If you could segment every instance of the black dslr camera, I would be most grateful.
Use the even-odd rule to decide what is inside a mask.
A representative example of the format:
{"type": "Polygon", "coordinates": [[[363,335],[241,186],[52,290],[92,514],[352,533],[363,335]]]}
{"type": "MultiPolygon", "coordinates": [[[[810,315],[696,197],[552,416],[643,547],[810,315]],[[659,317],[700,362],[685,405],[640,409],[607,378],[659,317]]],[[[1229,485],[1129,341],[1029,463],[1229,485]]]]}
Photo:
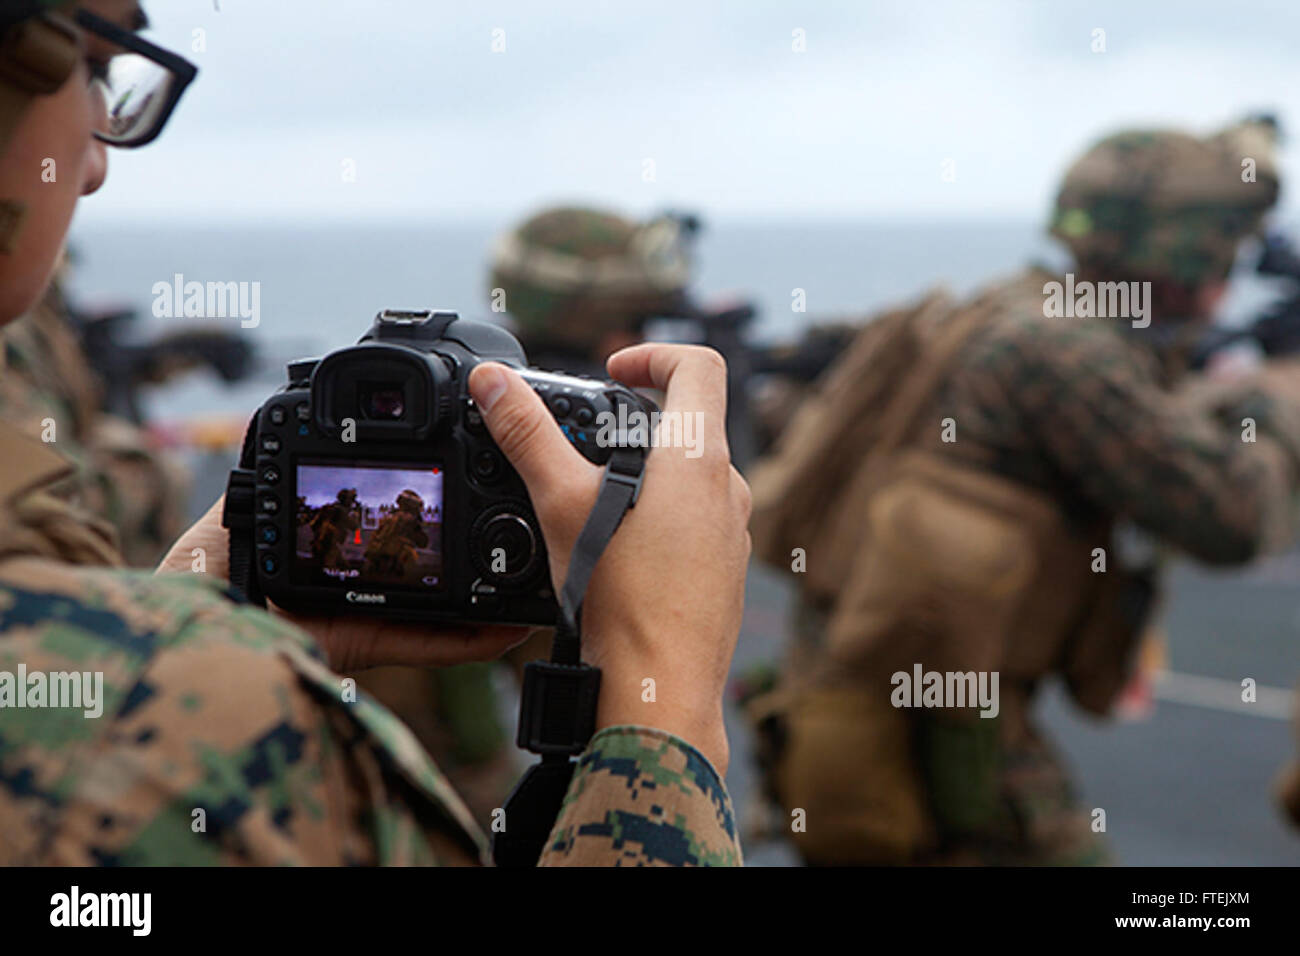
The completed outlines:
{"type": "Polygon", "coordinates": [[[261,406],[249,427],[239,468],[230,474],[224,523],[231,531],[232,583],[288,609],[315,612],[364,611],[409,619],[547,625],[555,623],[557,607],[542,536],[522,480],[497,448],[468,392],[468,374],[480,361],[493,360],[516,368],[541,397],[572,444],[593,463],[606,464],[630,414],[653,412],[653,403],[622,385],[529,369],[521,345],[503,329],[446,312],[382,311],[356,346],[288,365],[288,384],[261,406]]]}

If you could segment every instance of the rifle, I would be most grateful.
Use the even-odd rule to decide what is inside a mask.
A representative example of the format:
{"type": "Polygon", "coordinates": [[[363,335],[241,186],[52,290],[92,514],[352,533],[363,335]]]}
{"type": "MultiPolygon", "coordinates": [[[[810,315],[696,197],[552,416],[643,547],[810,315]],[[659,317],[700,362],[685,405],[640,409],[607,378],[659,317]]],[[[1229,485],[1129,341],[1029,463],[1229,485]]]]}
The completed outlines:
{"type": "Polygon", "coordinates": [[[753,373],[751,348],[746,339],[745,330],[757,313],[756,308],[748,302],[712,310],[697,310],[687,318],[695,322],[700,332],[703,344],[716,350],[726,359],[728,368],[726,430],[733,463],[741,470],[757,455],[753,421],[747,391],[748,384],[753,373]]]}
{"type": "Polygon", "coordinates": [[[1255,271],[1260,275],[1285,278],[1291,281],[1291,289],[1283,298],[1273,304],[1247,326],[1235,329],[1214,328],[1208,331],[1194,351],[1192,368],[1201,369],[1214,353],[1237,342],[1254,341],[1265,355],[1276,356],[1300,353],[1300,258],[1288,237],[1280,233],[1272,233],[1266,237],[1255,271]]]}
{"type": "Polygon", "coordinates": [[[697,340],[721,353],[728,362],[728,398],[727,431],[733,462],[742,470],[764,451],[749,389],[750,384],[756,376],[776,376],[804,385],[811,384],[839,357],[861,328],[852,324],[822,324],[810,326],[796,342],[777,344],[754,344],[745,332],[758,311],[752,304],[743,303],[711,310],[695,307],[684,317],[698,328],[697,340]]]}
{"type": "Polygon", "coordinates": [[[138,424],[144,423],[139,393],[144,386],[162,384],[178,373],[206,365],[228,384],[245,379],[258,365],[256,353],[251,343],[229,330],[212,326],[189,326],[138,342],[131,342],[126,333],[128,325],[136,319],[136,312],[131,309],[88,311],[68,306],[67,313],[70,322],[79,335],[86,358],[104,385],[103,410],[138,424]]]}

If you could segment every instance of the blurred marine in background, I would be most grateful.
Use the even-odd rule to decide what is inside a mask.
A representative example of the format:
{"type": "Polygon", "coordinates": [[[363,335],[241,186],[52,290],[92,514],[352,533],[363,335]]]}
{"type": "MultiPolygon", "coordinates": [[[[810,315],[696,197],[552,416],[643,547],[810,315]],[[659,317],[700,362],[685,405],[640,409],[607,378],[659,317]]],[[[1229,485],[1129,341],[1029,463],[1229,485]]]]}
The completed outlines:
{"type": "Polygon", "coordinates": [[[1300,400],[1254,379],[1216,388],[1175,391],[1226,285],[1240,240],[1254,233],[1278,195],[1271,124],[1250,121],[1203,139],[1175,131],[1133,130],[1102,139],[1068,170],[1058,196],[1050,231],[1071,250],[1074,265],[1066,276],[1033,269],[958,303],[940,292],[868,323],[799,409],[774,453],[753,476],[755,553],[792,574],[800,593],[793,642],[778,686],[749,698],[769,790],[788,813],[803,812],[794,842],[808,863],[1096,864],[1107,860],[1104,815],[1079,805],[1066,770],[1031,715],[1036,690],[1045,678],[1058,676],[1085,711],[1105,716],[1126,681],[1157,594],[1156,553],[1164,545],[1211,564],[1236,565],[1292,542],[1300,467],[1300,400]]]}
{"type": "Polygon", "coordinates": [[[0,417],[29,437],[51,445],[76,465],[53,492],[108,521],[115,531],[122,554],[130,566],[152,567],[186,526],[189,479],[182,464],[153,444],[144,430],[135,423],[104,411],[105,388],[86,356],[84,346],[59,286],[55,284],[33,312],[0,331],[3,355],[0,365],[0,417]]]}
{"type": "Polygon", "coordinates": [[[694,219],[665,215],[643,223],[591,207],[563,206],[547,208],[529,217],[495,241],[488,280],[493,310],[507,312],[514,322],[514,331],[535,366],[605,377],[604,359],[614,351],[642,340],[644,324],[648,319],[684,316],[692,311],[686,290],[692,274],[688,243],[699,225],[694,219]]]}

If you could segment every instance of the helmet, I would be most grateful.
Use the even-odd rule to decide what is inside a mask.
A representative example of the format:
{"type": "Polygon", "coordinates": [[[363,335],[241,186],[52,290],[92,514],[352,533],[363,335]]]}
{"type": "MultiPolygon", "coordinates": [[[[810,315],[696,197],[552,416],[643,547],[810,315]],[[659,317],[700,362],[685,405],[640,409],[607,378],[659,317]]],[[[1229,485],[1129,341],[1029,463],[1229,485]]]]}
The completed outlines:
{"type": "Polygon", "coordinates": [[[339,490],[336,497],[337,502],[345,506],[349,507],[356,502],[357,492],[356,488],[345,488],[339,490]]]}
{"type": "Polygon", "coordinates": [[[1264,214],[1276,201],[1280,184],[1274,154],[1277,124],[1269,117],[1251,119],[1204,139],[1176,131],[1132,130],[1107,137],[1085,152],[1068,170],[1058,194],[1050,232],[1064,242],[1080,265],[1119,276],[1167,279],[1190,287],[1227,277],[1240,241],[1257,229],[1264,214]]]}
{"type": "Polygon", "coordinates": [[[410,489],[405,489],[396,497],[396,505],[398,509],[419,517],[423,510],[424,504],[422,498],[414,491],[410,489]]]}
{"type": "Polygon", "coordinates": [[[496,241],[493,251],[489,284],[493,295],[504,293],[504,308],[517,323],[517,330],[528,348],[542,346],[588,353],[608,332],[634,330],[646,317],[680,315],[686,307],[685,290],[690,277],[689,238],[699,225],[692,217],[665,215],[640,224],[606,211],[582,207],[558,207],[539,212],[496,241]]]}

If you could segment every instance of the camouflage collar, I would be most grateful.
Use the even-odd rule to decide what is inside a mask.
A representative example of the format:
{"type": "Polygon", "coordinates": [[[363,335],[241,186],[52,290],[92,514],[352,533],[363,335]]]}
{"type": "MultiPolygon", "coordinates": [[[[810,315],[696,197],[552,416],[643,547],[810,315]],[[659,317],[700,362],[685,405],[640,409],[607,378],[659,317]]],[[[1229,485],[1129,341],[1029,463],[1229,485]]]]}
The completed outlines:
{"type": "Polygon", "coordinates": [[[18,496],[47,485],[65,477],[73,471],[73,466],[46,444],[27,437],[8,424],[0,423],[0,504],[6,504],[18,496]]]}

